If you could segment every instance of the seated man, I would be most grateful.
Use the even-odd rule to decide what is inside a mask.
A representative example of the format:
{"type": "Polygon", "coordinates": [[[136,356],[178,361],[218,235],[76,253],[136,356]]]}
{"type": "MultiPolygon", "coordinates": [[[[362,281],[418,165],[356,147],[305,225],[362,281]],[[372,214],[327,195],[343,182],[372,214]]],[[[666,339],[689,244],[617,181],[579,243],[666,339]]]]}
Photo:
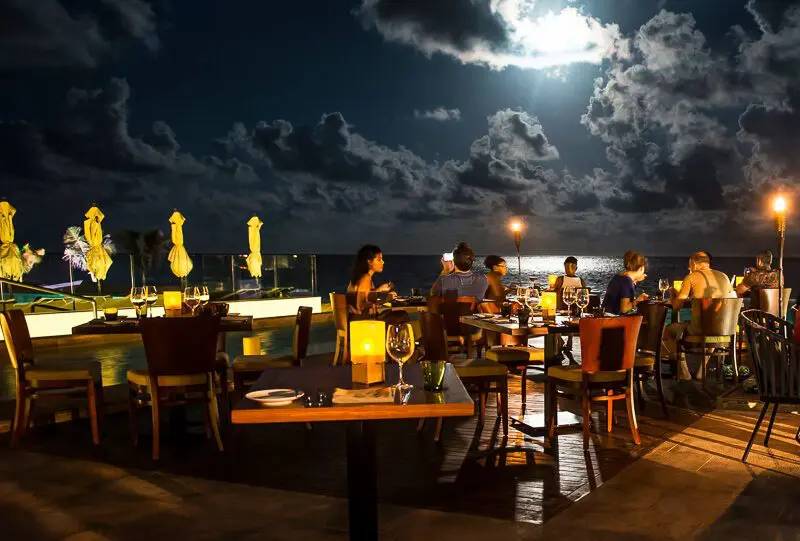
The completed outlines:
{"type": "Polygon", "coordinates": [[[584,288],[586,287],[584,280],[576,275],[578,264],[578,260],[573,256],[569,256],[564,261],[565,274],[558,277],[554,285],[554,290],[557,294],[558,300],[558,309],[565,309],[566,307],[563,302],[563,290],[565,287],[584,288]]]}
{"type": "Polygon", "coordinates": [[[771,269],[772,257],[771,251],[767,250],[757,254],[757,263],[755,268],[751,267],[748,273],[744,277],[742,281],[736,288],[736,293],[740,298],[752,290],[757,295],[759,289],[777,289],[779,286],[778,271],[771,269]]]}
{"type": "Polygon", "coordinates": [[[489,271],[486,275],[488,283],[488,289],[485,295],[486,299],[504,303],[507,295],[515,288],[505,286],[502,282],[502,278],[506,276],[508,272],[508,267],[506,262],[501,256],[491,255],[484,260],[484,265],[489,271]]]}
{"type": "MultiPolygon", "coordinates": [[[[700,251],[692,254],[689,260],[689,274],[684,278],[681,289],[678,293],[673,287],[670,293],[671,305],[677,314],[687,300],[709,298],[728,298],[735,297],[729,278],[726,274],[711,268],[709,255],[705,252],[700,251]]],[[[673,322],[665,328],[664,339],[664,348],[671,359],[675,360],[677,356],[677,341],[681,339],[688,326],[688,322],[673,322]]],[[[679,379],[684,380],[691,379],[685,359],[679,359],[679,379]]]]}
{"type": "Polygon", "coordinates": [[[453,262],[442,261],[442,271],[431,289],[430,294],[434,296],[451,295],[459,297],[473,297],[479,301],[485,297],[488,287],[488,281],[485,275],[475,274],[472,270],[475,256],[473,251],[469,245],[463,242],[458,244],[453,252],[453,262]]]}

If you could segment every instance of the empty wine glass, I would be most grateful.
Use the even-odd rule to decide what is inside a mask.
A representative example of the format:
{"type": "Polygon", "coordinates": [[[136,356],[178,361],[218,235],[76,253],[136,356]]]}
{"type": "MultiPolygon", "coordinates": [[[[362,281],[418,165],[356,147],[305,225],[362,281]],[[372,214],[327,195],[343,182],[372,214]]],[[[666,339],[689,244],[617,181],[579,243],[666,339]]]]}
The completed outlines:
{"type": "Polygon", "coordinates": [[[403,390],[413,389],[413,385],[406,383],[403,378],[403,365],[412,357],[414,350],[414,336],[413,329],[409,323],[388,325],[386,339],[386,350],[389,356],[399,364],[399,380],[396,388],[403,390]]]}
{"type": "Polygon", "coordinates": [[[585,309],[588,305],[590,300],[590,293],[588,288],[578,288],[576,296],[576,302],[580,309],[580,317],[583,317],[583,313],[585,309]]]}
{"type": "Polygon", "coordinates": [[[144,288],[140,287],[131,288],[130,296],[131,304],[134,306],[137,317],[141,317],[141,308],[146,302],[146,297],[145,293],[144,288]]]}
{"type": "Polygon", "coordinates": [[[562,293],[562,298],[564,303],[567,307],[567,310],[570,316],[572,313],[571,308],[573,304],[576,304],[576,295],[577,293],[574,286],[568,286],[563,288],[562,293]]]}
{"type": "Polygon", "coordinates": [[[195,310],[200,301],[199,298],[199,291],[197,287],[186,287],[183,293],[183,302],[190,308],[192,316],[195,314],[195,310]]]}
{"type": "Polygon", "coordinates": [[[210,299],[209,291],[207,286],[203,285],[204,286],[199,286],[199,297],[198,295],[199,302],[202,307],[205,307],[208,303],[210,299]]]}
{"type": "Polygon", "coordinates": [[[526,301],[527,306],[532,310],[537,307],[541,304],[540,294],[538,290],[534,287],[530,289],[526,301]]]}
{"type": "Polygon", "coordinates": [[[669,280],[665,278],[661,278],[660,277],[658,286],[660,291],[661,291],[662,297],[662,301],[666,301],[666,293],[669,289],[669,280]]]}

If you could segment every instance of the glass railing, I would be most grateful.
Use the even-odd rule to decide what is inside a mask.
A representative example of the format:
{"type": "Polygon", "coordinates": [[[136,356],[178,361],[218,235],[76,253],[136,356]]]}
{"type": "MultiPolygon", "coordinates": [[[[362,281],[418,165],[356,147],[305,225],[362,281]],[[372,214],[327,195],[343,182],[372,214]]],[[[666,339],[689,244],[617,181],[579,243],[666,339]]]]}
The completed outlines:
{"type": "Polygon", "coordinates": [[[316,256],[295,254],[262,254],[262,275],[259,280],[252,277],[246,265],[247,254],[190,254],[194,267],[184,282],[175,276],[170,269],[166,254],[159,257],[151,264],[142,265],[136,258],[127,254],[115,254],[105,280],[98,286],[88,272],[72,268],[57,254],[47,254],[23,278],[23,284],[5,284],[0,289],[0,306],[4,309],[18,307],[35,312],[86,310],[92,309],[91,303],[84,299],[96,299],[101,307],[115,298],[118,305],[126,297],[133,286],[152,285],[164,290],[178,290],[185,285],[207,285],[213,299],[235,300],[311,296],[317,294],[316,256]],[[22,285],[29,284],[43,289],[32,290],[22,285]]]}

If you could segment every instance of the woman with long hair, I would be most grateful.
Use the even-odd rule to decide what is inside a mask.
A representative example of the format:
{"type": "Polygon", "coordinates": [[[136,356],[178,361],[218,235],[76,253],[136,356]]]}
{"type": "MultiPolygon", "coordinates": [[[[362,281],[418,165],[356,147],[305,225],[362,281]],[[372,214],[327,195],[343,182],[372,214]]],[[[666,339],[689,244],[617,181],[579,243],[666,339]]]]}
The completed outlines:
{"type": "Polygon", "coordinates": [[[372,245],[366,245],[361,247],[357,253],[347,290],[347,293],[356,293],[356,309],[358,313],[363,313],[369,310],[368,297],[370,293],[388,293],[391,297],[393,286],[391,282],[383,284],[377,288],[374,285],[373,278],[374,274],[383,272],[384,266],[384,261],[382,251],[378,246],[372,245]]]}
{"type": "Polygon", "coordinates": [[[604,311],[613,314],[624,314],[632,310],[639,303],[648,300],[647,294],[642,293],[636,297],[635,292],[635,286],[646,278],[646,272],[647,260],[643,254],[629,250],[623,257],[624,270],[612,278],[608,285],[602,304],[604,311]]]}

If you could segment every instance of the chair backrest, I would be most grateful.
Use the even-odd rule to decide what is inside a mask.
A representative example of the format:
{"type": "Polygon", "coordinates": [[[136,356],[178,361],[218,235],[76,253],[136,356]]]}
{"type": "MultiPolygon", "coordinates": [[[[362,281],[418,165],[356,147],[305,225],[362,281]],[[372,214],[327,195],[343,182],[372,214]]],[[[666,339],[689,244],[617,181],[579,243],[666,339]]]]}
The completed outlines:
{"type": "Polygon", "coordinates": [[[741,319],[744,324],[760,395],[762,401],[800,403],[800,349],[792,338],[792,327],[788,322],[764,311],[756,310],[749,310],[742,313],[741,319]]]}
{"type": "Polygon", "coordinates": [[[335,327],[337,331],[346,331],[348,324],[348,303],[346,294],[330,293],[330,297],[331,307],[334,319],[335,327]]]}
{"type": "Polygon", "coordinates": [[[444,319],[444,323],[447,335],[451,336],[468,335],[472,330],[466,329],[460,322],[460,317],[466,315],[472,314],[476,312],[477,300],[473,297],[456,297],[440,296],[440,297],[428,297],[428,306],[429,312],[441,315],[444,319]]]}
{"type": "Polygon", "coordinates": [[[642,324],[639,334],[637,348],[642,351],[652,352],[658,355],[661,349],[661,344],[664,331],[666,324],[666,319],[670,309],[670,305],[663,303],[640,303],[637,308],[638,313],[644,318],[642,324]]]}
{"type": "Polygon", "coordinates": [[[386,322],[387,325],[409,323],[411,320],[409,314],[404,310],[386,310],[378,315],[377,319],[386,322]]]}
{"type": "Polygon", "coordinates": [[[482,301],[478,306],[478,313],[499,314],[502,312],[501,307],[501,303],[497,301],[482,301]]]}
{"type": "Polygon", "coordinates": [[[220,327],[220,321],[217,317],[200,316],[196,317],[156,318],[145,318],[140,320],[140,326],[146,357],[148,371],[152,377],[171,375],[187,375],[213,372],[216,364],[217,338],[220,327]]]}
{"type": "Polygon", "coordinates": [[[295,325],[293,339],[293,359],[295,365],[299,365],[307,356],[313,309],[309,307],[302,306],[298,308],[295,325]]]}
{"type": "Polygon", "coordinates": [[[743,303],[743,298],[706,299],[695,299],[691,300],[692,312],[692,319],[689,326],[690,334],[698,336],[732,336],[736,334],[736,328],[743,303]]]}
{"type": "MultiPolygon", "coordinates": [[[[779,299],[779,288],[758,288],[751,291],[751,308],[760,310],[776,316],[778,315],[779,299]]],[[[783,309],[782,314],[786,316],[792,288],[784,288],[783,293],[783,309]]]]}
{"type": "Polygon", "coordinates": [[[582,318],[579,325],[582,362],[582,371],[590,373],[605,371],[628,370],[634,366],[636,348],[640,327],[643,319],[641,315],[607,318],[582,318]]]}
{"type": "Polygon", "coordinates": [[[446,360],[450,357],[448,351],[447,336],[443,317],[441,315],[429,312],[420,313],[421,340],[421,344],[425,351],[424,358],[428,360],[446,360]]]}
{"type": "Polygon", "coordinates": [[[24,370],[26,364],[30,366],[34,363],[34,349],[23,310],[15,309],[8,311],[0,312],[0,323],[5,343],[11,363],[18,375],[24,379],[24,370]]]}

